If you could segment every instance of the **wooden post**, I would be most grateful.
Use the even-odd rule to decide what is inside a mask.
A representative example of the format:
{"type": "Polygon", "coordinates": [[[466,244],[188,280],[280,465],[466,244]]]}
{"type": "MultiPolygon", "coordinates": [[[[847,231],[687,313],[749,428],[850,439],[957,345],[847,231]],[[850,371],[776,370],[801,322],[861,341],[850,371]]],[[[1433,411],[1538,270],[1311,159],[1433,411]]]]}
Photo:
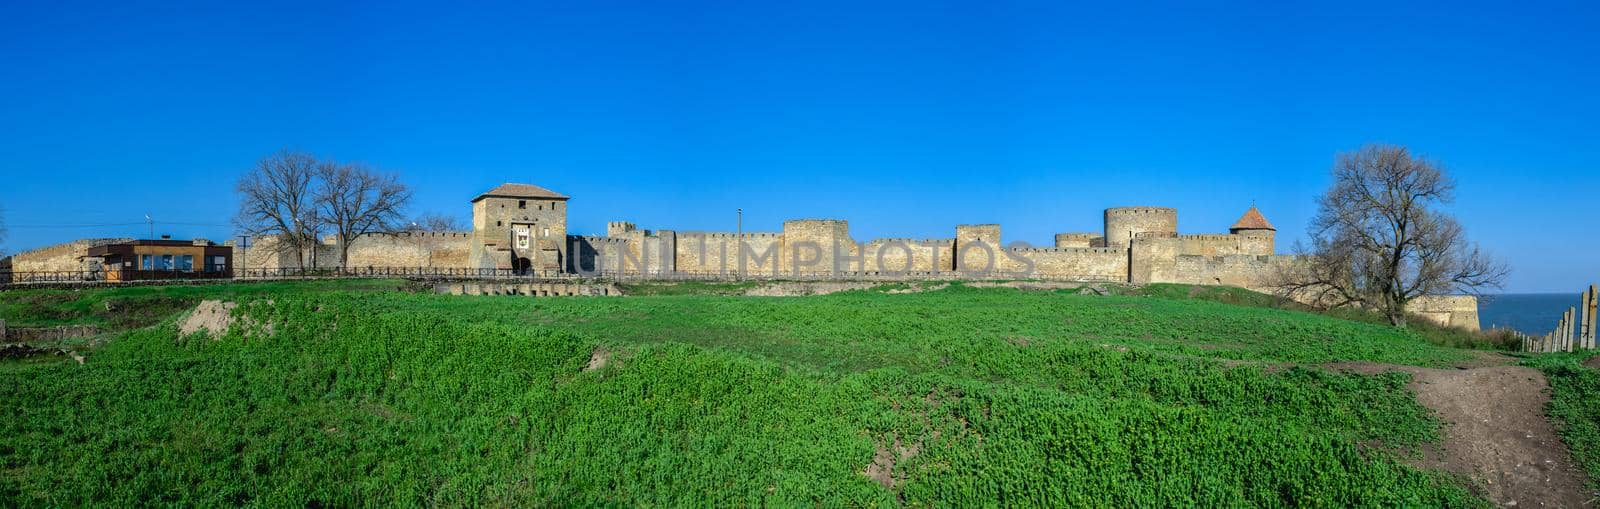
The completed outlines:
{"type": "Polygon", "coordinates": [[[7,335],[7,328],[5,319],[0,319],[0,342],[5,342],[7,335]]]}
{"type": "Polygon", "coordinates": [[[1575,308],[1569,307],[1565,315],[1565,319],[1562,323],[1562,333],[1564,337],[1563,348],[1565,352],[1573,352],[1573,325],[1575,312],[1575,308]]]}
{"type": "Polygon", "coordinates": [[[1566,350],[1565,340],[1567,327],[1568,313],[1564,311],[1558,323],[1556,334],[1557,340],[1556,351],[1559,352],[1566,350]]]}
{"type": "Polygon", "coordinates": [[[1584,335],[1584,339],[1589,345],[1589,349],[1594,349],[1595,345],[1595,330],[1600,327],[1600,317],[1595,316],[1600,310],[1600,288],[1595,287],[1595,285],[1589,285],[1589,306],[1584,311],[1584,335]]]}
{"type": "Polygon", "coordinates": [[[1590,319],[1588,311],[1588,307],[1590,295],[1586,288],[1581,297],[1578,310],[1579,316],[1579,320],[1577,323],[1576,335],[1577,349],[1588,349],[1587,342],[1588,330],[1590,319]]]}

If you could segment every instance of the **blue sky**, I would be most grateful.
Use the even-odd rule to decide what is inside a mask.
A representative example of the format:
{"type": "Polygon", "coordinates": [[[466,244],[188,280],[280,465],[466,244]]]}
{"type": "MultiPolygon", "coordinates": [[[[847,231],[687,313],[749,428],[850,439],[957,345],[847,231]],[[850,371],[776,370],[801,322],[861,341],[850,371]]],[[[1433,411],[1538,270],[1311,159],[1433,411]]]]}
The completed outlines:
{"type": "Polygon", "coordinates": [[[226,238],[236,177],[261,156],[286,147],[395,170],[417,189],[416,211],[467,216],[469,198],[503,181],[533,182],[571,195],[570,230],[602,233],[607,220],[627,219],[651,229],[730,230],[742,206],[747,230],[777,230],[786,217],[848,218],[854,237],[948,237],[957,223],[1002,223],[1005,240],[1048,244],[1054,231],[1098,231],[1104,207],[1136,204],[1178,207],[1183,232],[1221,232],[1254,201],[1281,230],[1280,247],[1303,235],[1335,154],[1371,142],[1398,143],[1444,162],[1461,183],[1454,210],[1476,240],[1514,265],[1509,291],[1571,291],[1600,277],[1600,235],[1595,222],[1600,179],[1600,8],[1593,3],[1518,2],[1510,9],[1465,5],[1342,2],[1331,8],[1272,2],[1187,6],[1126,2],[801,3],[527,2],[467,7],[397,2],[252,6],[173,2],[8,2],[0,7],[0,200],[11,229],[6,248],[13,251],[86,236],[146,236],[145,213],[157,218],[159,233],[226,238]]]}

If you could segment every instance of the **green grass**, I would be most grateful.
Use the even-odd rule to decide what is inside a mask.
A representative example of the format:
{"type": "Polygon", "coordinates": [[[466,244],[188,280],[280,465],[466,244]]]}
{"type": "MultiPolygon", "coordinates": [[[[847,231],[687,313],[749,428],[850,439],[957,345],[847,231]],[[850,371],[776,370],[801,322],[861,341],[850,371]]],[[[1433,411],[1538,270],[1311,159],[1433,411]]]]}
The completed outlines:
{"type": "MultiPolygon", "coordinates": [[[[193,299],[215,295],[251,302],[238,313],[272,326],[273,334],[177,337],[174,314],[128,332],[91,353],[88,362],[0,362],[0,505],[172,504],[187,505],[696,505],[965,506],[978,505],[1157,506],[1482,506],[1458,480],[1406,466],[1396,454],[1438,439],[1438,425],[1405,389],[1406,374],[1344,375],[1301,365],[1354,359],[1442,367],[1471,358],[1470,352],[1430,344],[1413,332],[1288,310],[1230,305],[1201,299],[1111,296],[961,287],[911,294],[856,291],[825,296],[761,298],[706,295],[567,298],[438,296],[312,284],[173,287],[166,296],[193,299]],[[895,458],[896,483],[890,489],[861,474],[879,455],[895,458]],[[612,353],[605,368],[584,371],[597,348],[612,353]]],[[[130,297],[128,289],[83,291],[61,307],[130,297]]]]}
{"type": "Polygon", "coordinates": [[[722,282],[688,281],[681,282],[644,282],[618,283],[626,295],[647,296],[678,295],[740,295],[761,283],[754,281],[722,282]]]}
{"type": "Polygon", "coordinates": [[[1586,471],[1593,487],[1600,489],[1600,461],[1600,371],[1583,365],[1582,360],[1595,356],[1594,352],[1537,354],[1524,361],[1524,365],[1540,369],[1547,377],[1551,390],[1552,399],[1548,407],[1548,413],[1578,465],[1586,471]]]}
{"type": "MultiPolygon", "coordinates": [[[[1305,305],[1286,299],[1241,288],[1225,286],[1201,286],[1163,283],[1136,287],[1112,286],[1113,291],[1118,294],[1154,297],[1169,299],[1198,299],[1234,305],[1304,311],[1312,311],[1345,320],[1388,326],[1388,319],[1378,313],[1362,309],[1342,308],[1316,311],[1305,305]]],[[[1519,339],[1507,334],[1497,334],[1492,331],[1479,332],[1439,325],[1418,317],[1413,317],[1406,326],[1412,333],[1430,343],[1457,348],[1512,350],[1519,346],[1519,339]]]]}

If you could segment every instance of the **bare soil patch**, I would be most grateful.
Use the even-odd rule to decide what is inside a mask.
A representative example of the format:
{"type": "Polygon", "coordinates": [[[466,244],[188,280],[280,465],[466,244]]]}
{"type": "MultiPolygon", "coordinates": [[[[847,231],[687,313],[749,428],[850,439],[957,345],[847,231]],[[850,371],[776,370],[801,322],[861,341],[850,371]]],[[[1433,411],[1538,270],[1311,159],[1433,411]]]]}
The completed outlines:
{"type": "Polygon", "coordinates": [[[1543,374],[1532,368],[1505,365],[1464,369],[1433,369],[1372,363],[1354,362],[1324,365],[1329,369],[1369,374],[1401,370],[1414,376],[1408,387],[1415,392],[1420,403],[1431,409],[1447,424],[1441,449],[1413,463],[1420,467],[1450,471],[1471,478],[1487,498],[1502,506],[1533,507],[1591,507],[1594,500],[1585,488],[1586,475],[1574,465],[1569,452],[1545,416],[1545,406],[1548,401],[1547,382],[1543,374]]]}
{"type": "Polygon", "coordinates": [[[232,315],[232,310],[238,305],[234,303],[215,300],[206,300],[201,302],[179,326],[180,335],[187,336],[203,330],[213,337],[225,334],[234,321],[232,315]]]}
{"type": "Polygon", "coordinates": [[[613,353],[604,347],[598,347],[592,351],[591,357],[583,371],[591,371],[603,368],[609,363],[613,353]]]}
{"type": "Polygon", "coordinates": [[[758,296],[781,297],[824,295],[846,291],[870,289],[881,285],[883,283],[867,282],[772,282],[748,289],[744,292],[744,296],[758,296]]]}
{"type": "Polygon", "coordinates": [[[891,434],[892,444],[880,445],[876,450],[872,462],[860,473],[888,489],[894,489],[905,477],[904,472],[896,473],[897,465],[914,457],[920,453],[922,443],[904,444],[897,435],[891,434]]]}
{"type": "Polygon", "coordinates": [[[1600,356],[1595,356],[1597,357],[1592,357],[1582,362],[1584,366],[1595,369],[1600,369],[1600,356]]]}

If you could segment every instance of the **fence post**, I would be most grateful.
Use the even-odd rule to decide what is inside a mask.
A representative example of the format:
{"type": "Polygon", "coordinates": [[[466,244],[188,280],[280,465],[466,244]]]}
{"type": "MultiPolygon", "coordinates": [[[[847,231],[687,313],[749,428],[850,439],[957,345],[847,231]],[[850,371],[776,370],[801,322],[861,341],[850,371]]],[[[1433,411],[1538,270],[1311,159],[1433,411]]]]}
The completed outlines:
{"type": "Polygon", "coordinates": [[[1572,328],[1575,311],[1575,308],[1569,307],[1565,315],[1565,318],[1562,323],[1562,333],[1564,337],[1563,350],[1569,352],[1573,350],[1572,342],[1573,338],[1572,328]]]}
{"type": "Polygon", "coordinates": [[[1588,310],[1590,295],[1586,288],[1580,300],[1580,304],[1578,311],[1580,316],[1577,329],[1577,349],[1588,349],[1587,341],[1590,318],[1588,310]]]}
{"type": "Polygon", "coordinates": [[[1584,341],[1593,350],[1595,346],[1595,328],[1600,328],[1600,323],[1595,323],[1600,317],[1595,317],[1595,312],[1600,312],[1597,305],[1600,304],[1600,288],[1595,287],[1595,285],[1589,285],[1589,307],[1584,308],[1584,341]]]}
{"type": "Polygon", "coordinates": [[[4,342],[7,337],[7,328],[5,319],[0,319],[0,342],[4,342]]]}

